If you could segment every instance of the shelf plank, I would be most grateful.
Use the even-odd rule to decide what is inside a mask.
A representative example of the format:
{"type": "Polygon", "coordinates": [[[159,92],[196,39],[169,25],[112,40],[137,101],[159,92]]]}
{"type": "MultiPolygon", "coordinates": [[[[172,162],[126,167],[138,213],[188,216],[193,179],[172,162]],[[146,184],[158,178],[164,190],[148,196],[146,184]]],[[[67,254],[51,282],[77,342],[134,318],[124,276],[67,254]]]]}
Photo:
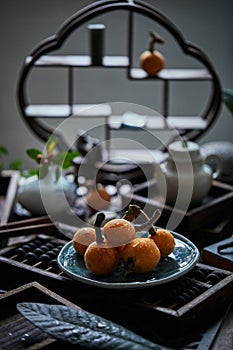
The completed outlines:
{"type": "MultiPolygon", "coordinates": [[[[37,60],[34,65],[36,66],[47,67],[95,67],[91,62],[91,57],[87,55],[44,55],[37,60]]],[[[128,67],[129,65],[129,60],[127,56],[104,56],[103,58],[103,62],[102,67],[115,68],[128,67]]],[[[31,59],[29,55],[28,59],[28,63],[31,59]]]]}
{"type": "MultiPolygon", "coordinates": [[[[140,68],[130,68],[130,74],[129,78],[133,80],[149,79],[150,80],[156,79],[161,80],[211,80],[211,76],[206,69],[188,69],[184,68],[180,69],[172,68],[166,68],[162,70],[155,76],[149,76],[145,71],[140,68]]],[[[91,57],[87,55],[43,55],[35,62],[35,66],[48,67],[95,67],[91,62],[91,57]]],[[[129,67],[129,60],[127,56],[104,56],[102,66],[97,67],[120,68],[125,68],[129,67]]],[[[28,62],[32,61],[30,55],[27,59],[28,62]]]]}
{"type": "Polygon", "coordinates": [[[194,130],[192,129],[201,130],[206,130],[208,124],[206,120],[201,117],[197,116],[171,116],[167,118],[168,122],[170,125],[174,125],[175,128],[179,129],[194,130]]]}
{"type": "Polygon", "coordinates": [[[111,106],[108,104],[80,104],[72,106],[72,114],[71,111],[71,107],[66,104],[30,104],[25,109],[25,113],[27,117],[32,118],[66,118],[71,116],[74,117],[84,117],[97,118],[95,117],[104,118],[111,116],[111,106]]]}
{"type": "Polygon", "coordinates": [[[167,68],[162,70],[155,76],[148,76],[148,74],[142,69],[138,68],[134,68],[130,70],[130,74],[129,78],[133,80],[156,80],[154,79],[161,80],[171,80],[175,81],[194,80],[200,81],[198,80],[210,80],[212,79],[210,74],[209,74],[207,70],[203,69],[173,69],[167,68]]]}
{"type": "Polygon", "coordinates": [[[108,67],[113,67],[111,68],[118,67],[128,67],[129,65],[129,60],[127,56],[104,56],[103,59],[103,66],[108,67]]]}
{"type": "MultiPolygon", "coordinates": [[[[166,119],[162,117],[156,116],[146,116],[146,121],[145,126],[141,129],[156,130],[163,130],[176,128],[182,130],[205,130],[207,126],[207,121],[202,118],[198,116],[170,116],[166,119]]],[[[141,128],[126,125],[122,123],[122,116],[117,116],[115,115],[108,118],[108,126],[110,130],[121,130],[119,129],[126,130],[140,130],[141,128]]]]}

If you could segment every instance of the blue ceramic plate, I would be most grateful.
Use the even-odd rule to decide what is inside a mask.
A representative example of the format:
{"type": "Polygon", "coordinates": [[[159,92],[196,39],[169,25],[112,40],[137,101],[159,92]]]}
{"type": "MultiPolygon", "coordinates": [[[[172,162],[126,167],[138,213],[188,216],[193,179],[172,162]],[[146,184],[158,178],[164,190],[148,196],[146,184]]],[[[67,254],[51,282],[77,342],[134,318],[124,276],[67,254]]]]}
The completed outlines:
{"type": "MultiPolygon", "coordinates": [[[[60,268],[66,274],[72,278],[84,283],[105,288],[120,289],[133,289],[144,288],[169,282],[176,279],[185,274],[195,266],[199,259],[199,252],[197,248],[190,240],[179,234],[173,232],[175,240],[175,250],[167,257],[161,259],[159,263],[151,272],[143,274],[133,274],[125,276],[122,273],[122,268],[119,264],[119,268],[112,274],[108,276],[99,277],[92,274],[85,268],[83,257],[77,254],[73,246],[71,241],[66,244],[59,253],[57,261],[60,268]]],[[[141,233],[140,236],[146,236],[146,233],[141,233]]]]}

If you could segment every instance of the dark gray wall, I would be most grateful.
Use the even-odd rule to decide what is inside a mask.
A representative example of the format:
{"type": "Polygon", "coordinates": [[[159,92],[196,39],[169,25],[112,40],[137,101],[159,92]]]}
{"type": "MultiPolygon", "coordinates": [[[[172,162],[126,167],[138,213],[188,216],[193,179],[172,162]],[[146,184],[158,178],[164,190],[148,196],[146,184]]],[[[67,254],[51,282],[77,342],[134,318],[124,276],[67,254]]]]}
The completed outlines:
{"type": "MultiPolygon", "coordinates": [[[[16,97],[16,88],[20,69],[26,56],[40,41],[53,34],[67,18],[81,8],[93,2],[85,0],[78,1],[72,0],[37,0],[8,0],[0,3],[0,21],[1,43],[0,71],[1,75],[0,84],[0,115],[1,119],[0,136],[0,143],[8,147],[10,154],[10,159],[25,158],[25,150],[29,147],[38,147],[43,145],[29,130],[20,115],[16,97]]],[[[232,79],[233,75],[232,54],[232,24],[233,2],[229,0],[198,0],[194,1],[190,0],[146,0],[151,4],[170,18],[182,32],[186,40],[196,44],[208,55],[220,78],[223,87],[233,88],[232,79]]],[[[125,72],[116,71],[100,72],[95,70],[77,73],[77,100],[84,103],[116,101],[131,102],[157,109],[156,98],[146,83],[139,85],[125,81],[125,72]]],[[[107,18],[104,16],[98,19],[106,23],[106,54],[124,54],[125,50],[124,34],[126,29],[124,22],[124,15],[120,12],[117,17],[112,14],[107,18]]],[[[228,110],[223,106],[216,121],[213,126],[198,142],[202,143],[211,140],[228,140],[233,141],[232,130],[233,118],[228,110]]],[[[193,94],[192,89],[183,93],[178,85],[173,94],[173,105],[175,112],[196,113],[201,98],[196,100],[191,98],[193,94]]],[[[40,80],[36,90],[33,86],[31,94],[35,98],[41,94],[45,99],[50,94],[55,98],[62,101],[65,87],[54,77],[56,88],[52,85],[51,80],[46,83],[40,80]]],[[[175,67],[189,66],[192,62],[188,62],[181,54],[176,45],[172,43],[161,49],[166,57],[168,66],[175,67]]],[[[144,19],[136,29],[137,39],[135,50],[136,58],[146,46],[148,28],[153,30],[151,21],[144,19]]],[[[77,53],[87,53],[88,47],[88,40],[87,33],[83,27],[83,39],[73,34],[64,47],[64,52],[69,50],[77,42],[77,53]]],[[[92,125],[80,119],[76,128],[88,129],[92,125]]],[[[162,29],[158,28],[169,43],[170,39],[162,29]]]]}

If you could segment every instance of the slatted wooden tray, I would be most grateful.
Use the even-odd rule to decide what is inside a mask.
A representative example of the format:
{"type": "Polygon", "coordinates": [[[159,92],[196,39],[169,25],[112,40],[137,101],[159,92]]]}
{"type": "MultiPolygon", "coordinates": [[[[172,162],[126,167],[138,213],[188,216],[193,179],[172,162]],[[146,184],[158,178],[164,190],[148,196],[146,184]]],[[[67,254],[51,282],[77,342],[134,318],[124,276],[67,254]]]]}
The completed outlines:
{"type": "Polygon", "coordinates": [[[19,172],[15,171],[2,171],[1,175],[0,176],[0,224],[2,225],[7,223],[11,217],[13,212],[18,186],[19,179],[20,175],[19,172]]]}
{"type": "Polygon", "coordinates": [[[43,332],[28,321],[19,313],[16,307],[17,303],[24,302],[34,302],[56,304],[61,304],[73,307],[78,307],[65,299],[49,290],[36,282],[34,282],[19,287],[4,294],[0,297],[0,345],[2,350],[15,350],[26,349],[30,350],[37,349],[54,349],[54,350],[63,348],[70,349],[69,344],[65,344],[51,337],[47,334],[43,332]]]}
{"type": "MultiPolygon", "coordinates": [[[[9,222],[12,218],[15,204],[19,181],[20,175],[18,171],[5,171],[7,170],[1,172],[0,179],[0,226],[5,224],[9,222]]],[[[8,239],[6,238],[2,240],[0,238],[0,247],[3,247],[7,245],[8,239]]]]}
{"type": "Polygon", "coordinates": [[[57,293],[87,310],[112,320],[156,342],[160,341],[171,345],[175,341],[180,343],[191,340],[183,337],[184,331],[189,337],[193,336],[194,324],[196,331],[195,336],[201,332],[217,318],[222,314],[232,300],[233,274],[228,271],[201,264],[197,264],[188,274],[174,281],[164,285],[141,290],[133,291],[108,290],[87,285],[69,278],[61,272],[55,264],[48,261],[44,264],[36,261],[31,262],[23,257],[16,257],[18,248],[31,245],[31,250],[39,248],[32,247],[34,242],[40,240],[42,246],[52,244],[51,251],[61,246],[61,241],[53,237],[42,235],[38,235],[26,243],[22,243],[12,247],[8,247],[0,251],[0,279],[4,288],[14,288],[18,284],[27,283],[35,280],[57,293]],[[165,332],[169,328],[169,338],[165,332]]]}
{"type": "Polygon", "coordinates": [[[176,231],[190,238],[194,237],[193,233],[201,229],[210,228],[231,217],[233,202],[233,186],[216,181],[213,181],[212,186],[207,197],[203,200],[201,204],[194,208],[189,208],[186,213],[180,209],[174,208],[166,204],[162,206],[156,181],[153,180],[146,183],[133,187],[133,193],[127,193],[123,194],[123,206],[130,203],[140,205],[143,209],[146,204],[148,216],[152,214],[156,208],[162,209],[162,214],[156,224],[162,227],[166,227],[171,214],[173,211],[177,217],[182,219],[179,225],[177,226],[176,231]],[[150,198],[148,198],[148,193],[150,193],[150,198]]]}

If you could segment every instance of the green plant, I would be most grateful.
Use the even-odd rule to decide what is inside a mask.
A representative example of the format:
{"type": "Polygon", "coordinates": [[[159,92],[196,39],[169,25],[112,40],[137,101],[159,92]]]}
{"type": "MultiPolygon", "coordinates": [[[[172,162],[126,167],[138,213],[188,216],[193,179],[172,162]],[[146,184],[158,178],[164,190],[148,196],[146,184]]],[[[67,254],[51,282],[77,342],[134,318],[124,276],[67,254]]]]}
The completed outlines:
{"type": "Polygon", "coordinates": [[[29,157],[34,160],[39,164],[39,167],[35,169],[30,169],[23,175],[28,177],[33,175],[37,175],[41,179],[45,177],[48,173],[50,164],[55,166],[56,181],[57,181],[61,174],[61,169],[68,169],[72,164],[72,160],[77,157],[81,155],[79,152],[55,152],[56,146],[56,137],[51,136],[48,141],[46,145],[45,151],[44,153],[40,150],[33,148],[27,149],[26,152],[29,157]]]}
{"type": "Polygon", "coordinates": [[[6,156],[10,155],[6,147],[2,145],[0,145],[0,175],[3,170],[4,169],[8,169],[6,168],[13,170],[21,170],[23,163],[23,161],[19,159],[17,159],[11,162],[8,167],[5,164],[2,159],[6,156]]]}

